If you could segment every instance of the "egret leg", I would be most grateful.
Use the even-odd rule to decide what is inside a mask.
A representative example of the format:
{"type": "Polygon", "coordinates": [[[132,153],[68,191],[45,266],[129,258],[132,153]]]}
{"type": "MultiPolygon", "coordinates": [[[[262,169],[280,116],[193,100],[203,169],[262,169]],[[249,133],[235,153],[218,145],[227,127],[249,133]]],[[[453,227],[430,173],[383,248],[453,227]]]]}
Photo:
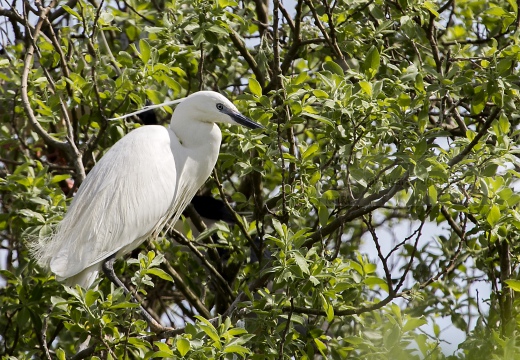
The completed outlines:
{"type": "Polygon", "coordinates": [[[123,289],[125,295],[130,294],[132,301],[139,304],[140,309],[143,316],[150,326],[150,328],[156,332],[163,332],[167,330],[172,330],[171,328],[165,327],[158,323],[153,317],[137,300],[134,296],[127,288],[124,284],[117,276],[114,270],[115,254],[114,254],[109,257],[103,262],[102,267],[103,272],[108,279],[114,284],[119,287],[123,289]]]}

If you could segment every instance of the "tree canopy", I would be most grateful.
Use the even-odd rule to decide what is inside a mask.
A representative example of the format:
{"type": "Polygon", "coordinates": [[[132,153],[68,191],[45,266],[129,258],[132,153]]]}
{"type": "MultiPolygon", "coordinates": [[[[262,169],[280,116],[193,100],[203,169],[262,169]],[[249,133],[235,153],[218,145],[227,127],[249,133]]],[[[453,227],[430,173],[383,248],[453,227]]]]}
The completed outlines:
{"type": "MultiPolygon", "coordinates": [[[[5,359],[70,358],[316,359],[512,359],[518,356],[519,313],[516,292],[520,291],[518,233],[520,225],[518,177],[520,21],[515,0],[293,0],[224,0],[6,1],[0,1],[0,355],[5,359]],[[29,245],[53,231],[89,171],[111,146],[129,132],[148,123],[142,119],[107,120],[153,103],[180,98],[199,90],[217,90],[235,102],[240,111],[265,127],[260,133],[222,125],[223,141],[217,166],[200,193],[222,200],[233,221],[205,230],[192,206],[188,209],[201,234],[185,225],[186,233],[167,231],[116,263],[118,273],[139,296],[144,307],[175,332],[153,333],[133,303],[103,277],[90,289],[64,287],[29,257],[29,245]],[[446,325],[460,331],[446,339],[446,325]]],[[[167,126],[173,108],[155,110],[156,122],[167,126]]]]}

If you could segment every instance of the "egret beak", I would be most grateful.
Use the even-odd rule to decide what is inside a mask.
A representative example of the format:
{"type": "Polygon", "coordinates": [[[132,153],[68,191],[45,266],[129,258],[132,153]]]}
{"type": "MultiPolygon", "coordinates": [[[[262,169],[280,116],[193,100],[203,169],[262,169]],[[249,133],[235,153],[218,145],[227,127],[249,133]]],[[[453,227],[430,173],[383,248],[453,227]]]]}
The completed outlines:
{"type": "Polygon", "coordinates": [[[263,126],[253,121],[247,117],[239,113],[227,108],[224,108],[224,109],[220,111],[230,116],[236,123],[249,128],[254,129],[263,128],[263,126]]]}

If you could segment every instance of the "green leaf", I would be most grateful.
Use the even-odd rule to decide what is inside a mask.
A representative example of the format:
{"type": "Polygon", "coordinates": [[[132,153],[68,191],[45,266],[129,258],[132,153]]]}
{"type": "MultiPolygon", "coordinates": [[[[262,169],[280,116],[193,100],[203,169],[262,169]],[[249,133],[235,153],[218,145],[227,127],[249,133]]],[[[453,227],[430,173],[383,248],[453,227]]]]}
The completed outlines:
{"type": "Polygon", "coordinates": [[[227,30],[224,28],[217,25],[213,25],[209,27],[208,30],[216,34],[218,34],[226,36],[229,34],[227,30]]]}
{"type": "Polygon", "coordinates": [[[59,348],[57,349],[56,350],[56,355],[57,359],[62,360],[66,360],[66,356],[65,351],[60,348],[59,348]]]}
{"type": "Polygon", "coordinates": [[[512,59],[507,58],[499,61],[496,67],[497,70],[500,75],[503,75],[510,71],[512,67],[516,65],[516,62],[514,65],[512,59]]]}
{"type": "Polygon", "coordinates": [[[257,95],[255,96],[261,97],[262,95],[262,88],[258,81],[254,78],[250,77],[249,80],[249,88],[252,94],[257,95]]]}
{"type": "Polygon", "coordinates": [[[280,237],[281,238],[285,238],[285,232],[282,225],[277,219],[273,219],[272,221],[274,229],[275,229],[277,233],[280,237]]]}
{"type": "Polygon", "coordinates": [[[509,120],[505,114],[504,116],[503,112],[500,116],[499,121],[499,128],[502,133],[505,134],[509,133],[510,128],[510,124],[509,120]]]}
{"type": "Polygon", "coordinates": [[[145,92],[148,97],[153,104],[159,104],[163,102],[162,100],[163,94],[153,89],[146,89],[145,92]]]}
{"type": "Polygon", "coordinates": [[[215,343],[218,349],[221,349],[221,343],[220,338],[217,331],[213,325],[206,319],[202,316],[196,315],[195,318],[199,320],[201,322],[199,326],[215,343]]]}
{"type": "Polygon", "coordinates": [[[248,333],[246,329],[242,328],[233,328],[229,330],[225,333],[230,335],[232,336],[236,336],[238,335],[247,334],[248,333]]]}
{"type": "Polygon", "coordinates": [[[474,94],[471,98],[471,113],[474,114],[478,114],[482,112],[485,107],[487,99],[487,95],[484,89],[480,86],[479,86],[475,88],[474,94]]]}
{"type": "Polygon", "coordinates": [[[133,64],[133,60],[134,60],[130,54],[128,52],[124,51],[120,51],[118,54],[118,56],[117,60],[123,65],[128,66],[132,66],[133,64]]]}
{"type": "Polygon", "coordinates": [[[370,96],[371,98],[372,94],[372,86],[369,82],[365,81],[360,81],[359,84],[363,92],[364,92],[370,96]]]}
{"type": "Polygon", "coordinates": [[[323,205],[325,204],[320,203],[318,210],[318,214],[320,226],[322,226],[322,227],[327,225],[329,218],[329,212],[327,206],[323,205]]]}
{"type": "Polygon", "coordinates": [[[158,358],[166,358],[171,357],[174,355],[172,351],[165,351],[161,350],[153,353],[151,358],[153,359],[158,358]]]}
{"type": "Polygon", "coordinates": [[[324,70],[327,70],[333,73],[343,77],[344,76],[344,72],[342,68],[336,63],[332,61],[326,61],[323,66],[324,70]]]}
{"type": "Polygon", "coordinates": [[[295,251],[293,254],[295,261],[298,266],[303,273],[308,274],[310,273],[307,261],[300,253],[295,251]]]}
{"type": "Polygon", "coordinates": [[[423,325],[427,324],[427,322],[424,318],[420,317],[422,318],[412,318],[408,319],[408,320],[402,328],[402,331],[405,332],[411,331],[423,325]]]}
{"type": "Polygon", "coordinates": [[[511,7],[512,7],[515,17],[518,15],[518,5],[516,1],[514,0],[507,0],[511,7]]]}
{"type": "Polygon", "coordinates": [[[226,353],[238,353],[242,355],[245,354],[251,354],[251,351],[247,348],[243,346],[239,345],[230,345],[226,347],[225,348],[223,352],[226,353]]]}
{"type": "MultiPolygon", "coordinates": [[[[363,280],[363,283],[369,286],[373,286],[376,285],[380,287],[383,290],[388,293],[389,291],[388,285],[386,281],[380,278],[372,276],[368,277],[363,280]]],[[[342,290],[340,289],[345,288],[347,289],[352,287],[352,285],[343,283],[338,286],[336,286],[335,290],[342,290]]]]}
{"type": "Polygon", "coordinates": [[[433,326],[434,335],[437,337],[439,337],[441,331],[440,326],[436,323],[434,323],[433,326]]]}
{"type": "Polygon", "coordinates": [[[175,80],[168,75],[165,75],[161,77],[162,81],[171,89],[174,90],[174,93],[180,93],[182,89],[181,85],[175,80]]]}
{"type": "Polygon", "coordinates": [[[236,1],[232,0],[218,0],[218,3],[221,8],[223,8],[229,6],[236,6],[238,3],[236,1]]]}
{"type": "Polygon", "coordinates": [[[82,20],[82,17],[79,15],[80,14],[68,6],[66,5],[62,5],[62,7],[65,11],[79,20],[82,20]]]}
{"type": "Polygon", "coordinates": [[[436,5],[429,1],[425,1],[423,4],[423,7],[430,11],[435,17],[439,18],[440,15],[436,9],[436,5]]]}
{"type": "Polygon", "coordinates": [[[321,178],[321,172],[318,170],[317,170],[313,172],[311,177],[309,181],[309,185],[312,186],[314,186],[321,178]]]}
{"type": "Polygon", "coordinates": [[[173,278],[163,270],[159,268],[152,268],[152,269],[145,270],[147,274],[151,274],[157,276],[162,279],[171,282],[173,282],[173,278]]]}
{"type": "Polygon", "coordinates": [[[313,143],[310,147],[306,149],[302,155],[302,159],[306,159],[308,157],[314,154],[319,148],[319,144],[317,143],[313,143]]]}
{"type": "Polygon", "coordinates": [[[178,338],[176,342],[176,345],[177,349],[183,358],[189,351],[190,351],[191,347],[190,341],[184,338],[178,338]]]}
{"type": "Polygon", "coordinates": [[[314,341],[317,348],[324,358],[327,358],[326,352],[327,348],[325,344],[320,340],[316,338],[315,337],[314,341]]]}
{"type": "Polygon", "coordinates": [[[490,210],[487,216],[487,221],[492,227],[496,225],[498,222],[501,216],[500,209],[497,205],[493,205],[490,210]]]}
{"type": "Polygon", "coordinates": [[[494,6],[485,11],[486,14],[491,15],[498,17],[503,17],[509,14],[503,8],[498,6],[494,6]]]}
{"type": "Polygon", "coordinates": [[[122,302],[110,306],[110,309],[120,309],[135,308],[140,307],[138,306],[140,305],[133,302],[122,302]]]}
{"type": "Polygon", "coordinates": [[[129,337],[128,339],[128,343],[140,348],[144,349],[148,347],[149,345],[149,344],[146,340],[136,337],[129,337]]]}
{"type": "Polygon", "coordinates": [[[101,25],[107,25],[114,20],[114,16],[111,12],[105,11],[103,12],[102,12],[99,18],[99,21],[101,25]]]}
{"type": "Polygon", "coordinates": [[[327,316],[327,320],[328,322],[332,322],[334,319],[334,311],[333,307],[327,299],[321,294],[320,295],[322,302],[322,306],[327,316]]]}
{"type": "Polygon", "coordinates": [[[70,174],[59,174],[61,175],[56,175],[52,177],[51,184],[57,183],[63,180],[69,179],[71,177],[70,174]]]}
{"type": "Polygon", "coordinates": [[[99,298],[99,294],[97,291],[90,289],[86,292],[85,297],[85,303],[87,307],[89,307],[93,305],[95,301],[99,298]]]}
{"type": "Polygon", "coordinates": [[[302,114],[303,116],[307,116],[317,120],[331,127],[335,127],[334,123],[329,119],[323,116],[316,114],[309,113],[307,112],[303,112],[302,114]]]}
{"type": "Polygon", "coordinates": [[[173,355],[173,354],[170,348],[167,344],[160,341],[156,341],[153,343],[160,351],[165,352],[170,354],[170,356],[173,355]]]}
{"type": "MultiPolygon", "coordinates": [[[[153,261],[156,257],[155,251],[151,250],[147,252],[146,256],[149,264],[151,265],[153,261]]],[[[158,264],[153,264],[155,265],[159,265],[161,262],[156,263],[158,264]]]]}
{"type": "Polygon", "coordinates": [[[313,95],[317,97],[318,98],[324,99],[329,98],[329,94],[326,92],[322,90],[318,89],[314,90],[313,91],[313,95]]]}
{"type": "Polygon", "coordinates": [[[22,209],[18,212],[22,215],[28,218],[34,218],[41,223],[44,223],[45,221],[44,217],[39,213],[29,209],[22,209]]]}
{"type": "Polygon", "coordinates": [[[150,46],[146,40],[144,39],[140,39],[139,44],[140,53],[140,57],[144,64],[147,64],[150,58],[151,50],[150,51],[150,46]]]}
{"type": "Polygon", "coordinates": [[[295,85],[298,85],[302,83],[307,80],[309,76],[308,76],[307,72],[300,72],[297,77],[292,80],[295,85]]]}
{"type": "Polygon", "coordinates": [[[516,292],[520,292],[520,280],[510,279],[504,281],[508,286],[510,288],[514,291],[516,292]]]}
{"type": "Polygon", "coordinates": [[[147,32],[151,34],[158,33],[164,30],[164,28],[162,27],[149,26],[145,26],[144,29],[147,32]]]}
{"type": "Polygon", "coordinates": [[[436,185],[430,185],[428,189],[428,196],[432,204],[436,204],[437,202],[438,195],[437,190],[435,186],[436,185]]]}
{"type": "Polygon", "coordinates": [[[370,274],[376,271],[377,269],[377,265],[372,263],[364,263],[363,265],[363,269],[365,274],[370,274]]]}
{"type": "Polygon", "coordinates": [[[409,107],[411,103],[411,96],[405,93],[401,93],[399,96],[398,101],[399,106],[400,106],[405,109],[409,107]]]}
{"type": "Polygon", "coordinates": [[[372,46],[369,50],[365,58],[365,60],[363,64],[362,69],[365,73],[369,79],[371,79],[377,74],[380,64],[380,55],[376,47],[372,46]]]}
{"type": "Polygon", "coordinates": [[[332,201],[338,198],[340,194],[339,193],[338,191],[334,190],[326,190],[322,195],[322,199],[330,201],[332,201]]]}
{"type": "Polygon", "coordinates": [[[426,139],[424,139],[417,143],[417,144],[415,148],[415,156],[418,158],[425,154],[428,148],[428,145],[426,139]]]}

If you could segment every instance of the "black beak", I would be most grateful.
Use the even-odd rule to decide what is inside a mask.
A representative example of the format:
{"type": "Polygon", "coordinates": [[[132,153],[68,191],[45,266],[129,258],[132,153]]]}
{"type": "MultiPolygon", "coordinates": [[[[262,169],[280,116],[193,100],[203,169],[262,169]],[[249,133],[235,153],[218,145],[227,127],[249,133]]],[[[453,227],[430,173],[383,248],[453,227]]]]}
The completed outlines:
{"type": "Polygon", "coordinates": [[[263,128],[263,126],[253,121],[247,117],[241,114],[225,107],[221,112],[222,112],[228,115],[237,123],[248,128],[253,129],[263,128]]]}

